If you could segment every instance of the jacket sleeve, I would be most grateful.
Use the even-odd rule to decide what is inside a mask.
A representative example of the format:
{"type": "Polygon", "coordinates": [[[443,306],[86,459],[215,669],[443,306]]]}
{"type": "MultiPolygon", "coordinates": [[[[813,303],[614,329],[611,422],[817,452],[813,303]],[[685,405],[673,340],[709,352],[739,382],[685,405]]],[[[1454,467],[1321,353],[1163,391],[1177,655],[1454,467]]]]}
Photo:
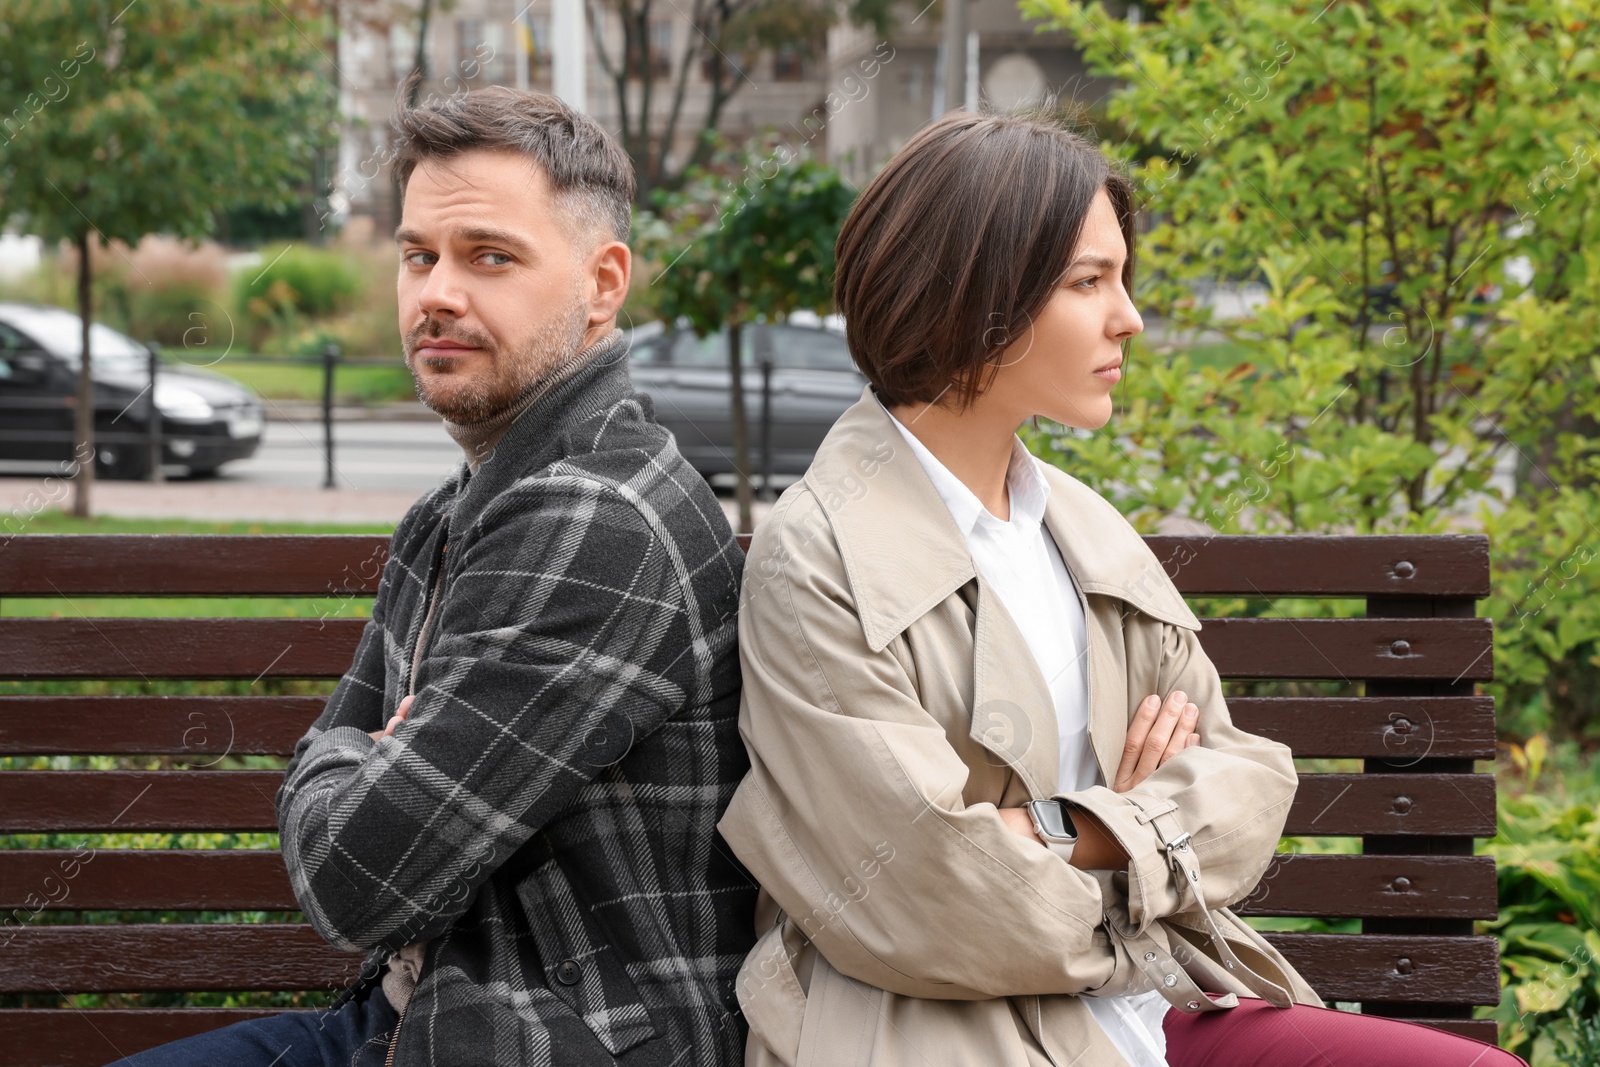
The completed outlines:
{"type": "Polygon", "coordinates": [[[1217,672],[1192,629],[1161,622],[1160,672],[1162,696],[1180,689],[1199,707],[1198,726],[1202,743],[1180,752],[1127,793],[1119,794],[1104,785],[1060,796],[1097,816],[1128,854],[1128,916],[1141,932],[1155,919],[1193,910],[1198,906],[1191,884],[1171,873],[1158,826],[1188,832],[1201,874],[1201,888],[1209,908],[1227,907],[1249,896],[1272,859],[1298,784],[1289,747],[1239,730],[1231,721],[1217,672]]]}
{"type": "MultiPolygon", "coordinates": [[[[1095,878],[1009,831],[992,803],[963,801],[968,770],[938,722],[923,708],[907,666],[895,652],[901,638],[879,653],[869,648],[832,535],[786,517],[781,505],[758,530],[746,570],[739,619],[743,688],[740,725],[753,764],[718,828],[742,861],[836,971],[885,990],[922,998],[979,999],[1010,995],[1090,992],[1110,981],[1118,966],[1118,956],[1102,931],[1101,889],[1095,878]]],[[[808,494],[797,494],[790,509],[823,520],[808,494]]]]}
{"type": "MultiPolygon", "coordinates": [[[[435,617],[411,710],[392,736],[374,742],[367,731],[378,726],[341,719],[302,740],[278,798],[282,845],[294,890],[311,924],[336,947],[366,949],[380,944],[396,948],[438,935],[467,910],[479,886],[586,785],[684,704],[697,671],[695,630],[666,537],[616,491],[583,476],[533,479],[493,503],[471,532],[452,534],[463,543],[435,617]]],[[[382,631],[370,626],[362,649],[382,631]]]]}

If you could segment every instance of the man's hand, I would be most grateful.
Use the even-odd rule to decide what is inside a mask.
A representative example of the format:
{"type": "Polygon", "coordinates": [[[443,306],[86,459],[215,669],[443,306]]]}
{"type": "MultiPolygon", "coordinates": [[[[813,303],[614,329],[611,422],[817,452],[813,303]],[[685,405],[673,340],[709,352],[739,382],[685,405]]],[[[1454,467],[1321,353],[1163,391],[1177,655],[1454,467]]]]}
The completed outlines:
{"type": "Polygon", "coordinates": [[[394,716],[392,716],[382,731],[370,731],[369,734],[376,743],[381,737],[392,735],[400,722],[404,720],[414,699],[414,693],[403,698],[394,716]]]}
{"type": "Polygon", "coordinates": [[[1187,695],[1181,691],[1174,691],[1162,706],[1158,696],[1152,694],[1142,702],[1130,724],[1123,754],[1112,787],[1115,792],[1126,792],[1141,782],[1158,767],[1185,748],[1198,744],[1200,739],[1197,729],[1198,706],[1188,702],[1187,695]]]}

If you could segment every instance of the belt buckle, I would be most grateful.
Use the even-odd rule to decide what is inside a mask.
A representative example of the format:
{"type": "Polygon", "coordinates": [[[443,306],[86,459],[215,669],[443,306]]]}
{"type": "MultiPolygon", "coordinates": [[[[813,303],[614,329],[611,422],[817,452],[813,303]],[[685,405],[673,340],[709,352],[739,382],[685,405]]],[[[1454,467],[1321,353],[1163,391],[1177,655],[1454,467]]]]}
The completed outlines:
{"type": "Polygon", "coordinates": [[[1176,854],[1182,852],[1188,852],[1190,847],[1189,843],[1192,836],[1189,831],[1184,831],[1163,845],[1169,865],[1174,868],[1179,868],[1181,864],[1176,854]]]}

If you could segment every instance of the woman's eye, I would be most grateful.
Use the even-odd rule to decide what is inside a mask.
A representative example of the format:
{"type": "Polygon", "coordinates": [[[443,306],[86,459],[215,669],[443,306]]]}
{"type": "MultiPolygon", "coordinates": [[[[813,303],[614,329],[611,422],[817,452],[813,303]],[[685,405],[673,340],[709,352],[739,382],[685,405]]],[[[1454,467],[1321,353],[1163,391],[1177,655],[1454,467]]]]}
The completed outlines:
{"type": "Polygon", "coordinates": [[[1096,277],[1090,277],[1076,284],[1074,287],[1081,287],[1087,285],[1092,286],[1097,282],[1098,278],[1096,277]]]}

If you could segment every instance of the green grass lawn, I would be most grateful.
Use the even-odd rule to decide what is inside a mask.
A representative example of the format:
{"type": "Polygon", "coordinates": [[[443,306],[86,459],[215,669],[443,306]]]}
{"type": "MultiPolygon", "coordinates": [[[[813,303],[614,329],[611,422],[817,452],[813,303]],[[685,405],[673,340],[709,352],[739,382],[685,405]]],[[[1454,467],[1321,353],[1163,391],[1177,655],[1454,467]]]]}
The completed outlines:
{"type": "Polygon", "coordinates": [[[26,536],[35,534],[122,533],[154,534],[167,533],[202,534],[330,534],[367,533],[392,534],[394,526],[386,524],[313,524],[282,522],[217,521],[153,518],[96,517],[80,519],[63,512],[51,510],[40,512],[29,519],[26,536]]]}
{"type": "MultiPolygon", "coordinates": [[[[323,370],[320,366],[289,363],[234,363],[225,359],[208,368],[244,384],[269,399],[320,401],[323,394],[323,370]]],[[[338,367],[335,372],[335,402],[350,405],[367,405],[415,399],[415,388],[410,373],[398,362],[393,365],[352,365],[338,367]]]]}

